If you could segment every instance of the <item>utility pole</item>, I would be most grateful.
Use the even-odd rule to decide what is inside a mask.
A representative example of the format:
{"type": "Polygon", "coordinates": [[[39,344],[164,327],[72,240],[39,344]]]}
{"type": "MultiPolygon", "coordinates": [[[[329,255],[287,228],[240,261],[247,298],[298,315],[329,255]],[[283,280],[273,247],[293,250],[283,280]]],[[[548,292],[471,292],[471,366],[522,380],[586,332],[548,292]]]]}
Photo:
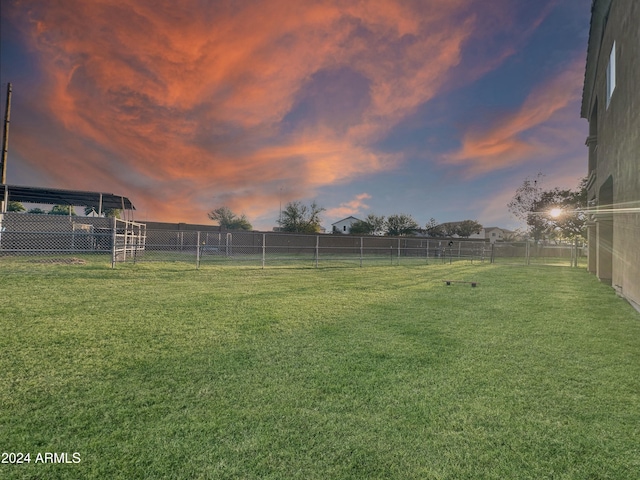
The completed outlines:
{"type": "Polygon", "coordinates": [[[278,222],[279,226],[279,230],[277,231],[281,231],[282,223],[282,187],[280,187],[279,190],[279,218],[278,222]]]}
{"type": "Polygon", "coordinates": [[[8,142],[10,118],[10,110],[11,94],[12,90],[11,83],[8,83],[7,88],[7,97],[4,122],[3,137],[2,158],[0,168],[1,175],[0,180],[0,184],[5,185],[4,190],[4,195],[1,202],[0,209],[0,213],[6,213],[8,205],[8,188],[6,185],[6,171],[8,147],[8,142]]]}

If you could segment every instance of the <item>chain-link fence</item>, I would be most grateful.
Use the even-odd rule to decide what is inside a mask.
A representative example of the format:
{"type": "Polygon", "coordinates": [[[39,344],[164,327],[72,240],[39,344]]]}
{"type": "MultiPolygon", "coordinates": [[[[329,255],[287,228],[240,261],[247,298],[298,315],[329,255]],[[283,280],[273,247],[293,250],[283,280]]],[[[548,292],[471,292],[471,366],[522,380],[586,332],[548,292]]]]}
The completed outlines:
{"type": "Polygon", "coordinates": [[[5,255],[69,254],[80,253],[103,254],[111,255],[112,250],[112,242],[113,228],[111,220],[106,218],[74,217],[18,213],[7,213],[0,216],[0,254],[5,255]]]}
{"type": "Polygon", "coordinates": [[[493,246],[492,262],[506,264],[512,264],[529,265],[533,264],[546,265],[569,266],[581,266],[586,267],[587,259],[587,250],[586,245],[582,243],[566,244],[542,244],[531,241],[523,241],[521,242],[496,242],[493,246]]]}
{"type": "Polygon", "coordinates": [[[139,254],[138,261],[188,261],[197,265],[232,264],[251,264],[263,266],[294,264],[305,264],[311,266],[325,266],[379,264],[396,265],[403,263],[418,263],[441,262],[465,259],[471,261],[489,261],[491,246],[485,242],[438,240],[419,238],[375,237],[360,237],[345,235],[305,235],[268,232],[216,232],[148,230],[146,236],[146,245],[143,254],[139,254]]]}
{"type": "Polygon", "coordinates": [[[145,250],[145,224],[110,218],[65,216],[17,213],[0,214],[0,257],[17,256],[60,256],[64,257],[83,256],[103,256],[114,265],[117,262],[135,259],[145,250]]]}
{"type": "Polygon", "coordinates": [[[509,263],[516,264],[541,264],[572,265],[576,259],[583,258],[583,250],[569,246],[538,246],[526,242],[512,243],[490,243],[485,241],[461,239],[439,239],[416,237],[355,236],[338,234],[306,235],[273,232],[213,231],[147,229],[144,224],[113,219],[8,213],[0,220],[0,256],[37,255],[104,255],[114,266],[118,262],[187,262],[197,266],[235,264],[266,266],[297,264],[315,267],[324,266],[348,266],[448,263],[456,261],[509,263]]]}

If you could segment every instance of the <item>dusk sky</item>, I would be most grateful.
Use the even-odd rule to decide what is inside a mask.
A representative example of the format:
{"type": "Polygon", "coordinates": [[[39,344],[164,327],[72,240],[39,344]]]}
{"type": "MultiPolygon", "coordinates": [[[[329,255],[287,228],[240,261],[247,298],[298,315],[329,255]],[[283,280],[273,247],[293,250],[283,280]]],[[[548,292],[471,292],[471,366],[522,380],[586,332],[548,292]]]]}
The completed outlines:
{"type": "Polygon", "coordinates": [[[410,214],[422,227],[432,217],[441,222],[474,219],[486,226],[519,227],[506,206],[523,179],[544,173],[544,187],[575,188],[587,170],[587,121],[579,117],[592,0],[267,0],[263,1],[203,0],[2,0],[1,91],[3,113],[8,81],[13,87],[7,180],[9,184],[109,192],[128,196],[136,207],[135,219],[211,224],[206,212],[223,205],[246,215],[256,230],[275,227],[280,205],[296,200],[324,206],[323,227],[347,216],[410,214]]]}

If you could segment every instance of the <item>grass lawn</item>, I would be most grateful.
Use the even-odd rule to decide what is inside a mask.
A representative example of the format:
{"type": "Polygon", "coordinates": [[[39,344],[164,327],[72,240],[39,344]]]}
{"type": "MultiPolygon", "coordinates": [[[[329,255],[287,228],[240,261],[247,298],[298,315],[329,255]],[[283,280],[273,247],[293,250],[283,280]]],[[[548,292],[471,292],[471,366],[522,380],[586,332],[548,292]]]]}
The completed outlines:
{"type": "Polygon", "coordinates": [[[84,265],[50,265],[0,259],[0,405],[0,446],[3,452],[30,452],[31,464],[0,464],[0,478],[219,479],[632,479],[640,476],[640,314],[584,270],[558,267],[470,264],[328,268],[273,268],[205,266],[197,271],[190,265],[162,263],[117,266],[93,260],[84,265]],[[38,453],[79,453],[79,464],[34,463],[38,453]],[[465,284],[444,285],[444,279],[478,281],[477,289],[465,284]]]}

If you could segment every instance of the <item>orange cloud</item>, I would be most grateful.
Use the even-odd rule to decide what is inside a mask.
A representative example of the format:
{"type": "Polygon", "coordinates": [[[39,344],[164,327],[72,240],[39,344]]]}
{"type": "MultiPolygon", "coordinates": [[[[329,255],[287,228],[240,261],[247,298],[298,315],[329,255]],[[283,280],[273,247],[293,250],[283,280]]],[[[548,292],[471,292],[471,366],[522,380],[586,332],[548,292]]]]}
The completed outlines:
{"type": "MultiPolygon", "coordinates": [[[[61,134],[46,144],[24,132],[16,143],[22,157],[50,176],[54,184],[70,188],[111,190],[127,194],[149,219],[206,222],[206,211],[223,204],[259,217],[267,215],[277,206],[283,184],[291,197],[308,198],[323,186],[394,168],[403,157],[380,153],[373,147],[393,126],[444,89],[462,60],[464,47],[479,36],[487,35],[482,18],[500,14],[511,3],[499,0],[480,8],[471,0],[417,2],[388,0],[354,2],[278,0],[244,2],[69,0],[62,3],[39,0],[16,1],[11,12],[33,47],[46,80],[33,103],[34,110],[61,134]]],[[[470,133],[462,150],[450,161],[487,165],[495,153],[501,160],[523,155],[530,146],[516,135],[546,118],[542,108],[529,119],[516,117],[485,135],[470,133]]],[[[557,97],[538,96],[546,102],[563,100],[560,82],[557,97]]],[[[337,208],[358,209],[358,203],[337,208]]]]}
{"type": "Polygon", "coordinates": [[[365,202],[372,197],[366,193],[362,193],[357,195],[350,201],[342,203],[337,207],[328,209],[325,213],[328,219],[339,219],[358,214],[369,207],[365,202]]]}
{"type": "Polygon", "coordinates": [[[469,174],[480,174],[522,163],[537,156],[547,155],[551,150],[551,145],[555,148],[558,142],[554,140],[562,133],[545,127],[563,114],[568,107],[573,108],[580,98],[583,75],[583,60],[577,60],[553,79],[535,88],[517,111],[504,116],[488,127],[476,126],[464,134],[461,148],[445,157],[445,162],[467,166],[469,174]]]}

